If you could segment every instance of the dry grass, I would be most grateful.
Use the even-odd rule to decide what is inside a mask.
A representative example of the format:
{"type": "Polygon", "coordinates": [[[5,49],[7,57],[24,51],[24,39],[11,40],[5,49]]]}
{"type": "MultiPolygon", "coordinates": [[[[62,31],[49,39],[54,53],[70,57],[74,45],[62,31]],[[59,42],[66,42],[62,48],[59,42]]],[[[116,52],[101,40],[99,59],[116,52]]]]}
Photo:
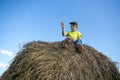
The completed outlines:
{"type": "Polygon", "coordinates": [[[11,65],[8,69],[2,76],[2,80],[120,80],[120,74],[114,63],[110,61],[107,57],[93,48],[87,45],[84,45],[84,49],[83,53],[79,54],[76,49],[74,44],[70,45],[67,49],[62,49],[61,46],[61,42],[48,43],[48,42],[35,41],[24,45],[22,52],[18,52],[18,53],[11,65]]]}

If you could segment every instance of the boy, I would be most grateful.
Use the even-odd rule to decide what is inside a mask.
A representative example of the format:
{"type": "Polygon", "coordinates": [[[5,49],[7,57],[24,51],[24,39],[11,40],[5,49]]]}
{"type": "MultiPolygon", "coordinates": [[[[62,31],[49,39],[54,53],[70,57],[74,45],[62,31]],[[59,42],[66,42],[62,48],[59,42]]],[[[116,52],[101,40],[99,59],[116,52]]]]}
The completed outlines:
{"type": "Polygon", "coordinates": [[[79,50],[80,54],[82,51],[82,46],[83,48],[82,42],[81,38],[82,40],[82,34],[81,33],[76,31],[78,26],[77,22],[70,22],[71,31],[65,32],[64,31],[64,24],[65,23],[61,22],[62,32],[62,36],[66,36],[67,37],[63,42],[63,47],[66,48],[68,44],[74,42],[72,43],[76,43],[75,44],[79,50]]]}

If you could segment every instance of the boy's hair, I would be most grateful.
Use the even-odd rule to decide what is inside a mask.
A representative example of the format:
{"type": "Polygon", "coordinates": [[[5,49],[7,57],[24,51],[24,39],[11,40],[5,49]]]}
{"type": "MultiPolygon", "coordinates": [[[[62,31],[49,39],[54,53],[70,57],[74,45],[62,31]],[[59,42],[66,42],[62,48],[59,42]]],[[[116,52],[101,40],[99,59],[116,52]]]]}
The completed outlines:
{"type": "Polygon", "coordinates": [[[76,22],[71,22],[68,24],[75,25],[78,27],[78,23],[76,22]]]}

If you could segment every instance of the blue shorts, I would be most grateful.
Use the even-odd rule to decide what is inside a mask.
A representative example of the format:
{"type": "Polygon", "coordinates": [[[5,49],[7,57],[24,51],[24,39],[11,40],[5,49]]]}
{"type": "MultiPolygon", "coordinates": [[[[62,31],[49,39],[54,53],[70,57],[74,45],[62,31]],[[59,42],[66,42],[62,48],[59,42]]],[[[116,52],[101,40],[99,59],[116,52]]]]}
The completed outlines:
{"type": "Polygon", "coordinates": [[[81,44],[82,46],[82,40],[81,39],[77,39],[75,42],[76,46],[77,44],[81,44]]]}
{"type": "Polygon", "coordinates": [[[68,43],[68,44],[75,43],[76,47],[78,44],[82,45],[82,40],[80,39],[78,39],[74,41],[71,39],[70,39],[68,43]]]}

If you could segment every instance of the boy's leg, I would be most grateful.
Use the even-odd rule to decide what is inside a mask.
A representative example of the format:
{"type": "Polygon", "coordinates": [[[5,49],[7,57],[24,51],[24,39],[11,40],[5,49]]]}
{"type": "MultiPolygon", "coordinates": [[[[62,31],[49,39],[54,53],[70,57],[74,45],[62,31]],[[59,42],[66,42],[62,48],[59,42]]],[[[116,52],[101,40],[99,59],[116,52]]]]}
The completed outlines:
{"type": "Polygon", "coordinates": [[[71,39],[70,38],[66,38],[63,42],[63,43],[62,47],[65,48],[68,46],[69,42],[71,39]]]}
{"type": "Polygon", "coordinates": [[[82,53],[83,47],[82,40],[81,39],[77,39],[76,41],[76,45],[78,48],[80,50],[78,51],[82,53]]]}

